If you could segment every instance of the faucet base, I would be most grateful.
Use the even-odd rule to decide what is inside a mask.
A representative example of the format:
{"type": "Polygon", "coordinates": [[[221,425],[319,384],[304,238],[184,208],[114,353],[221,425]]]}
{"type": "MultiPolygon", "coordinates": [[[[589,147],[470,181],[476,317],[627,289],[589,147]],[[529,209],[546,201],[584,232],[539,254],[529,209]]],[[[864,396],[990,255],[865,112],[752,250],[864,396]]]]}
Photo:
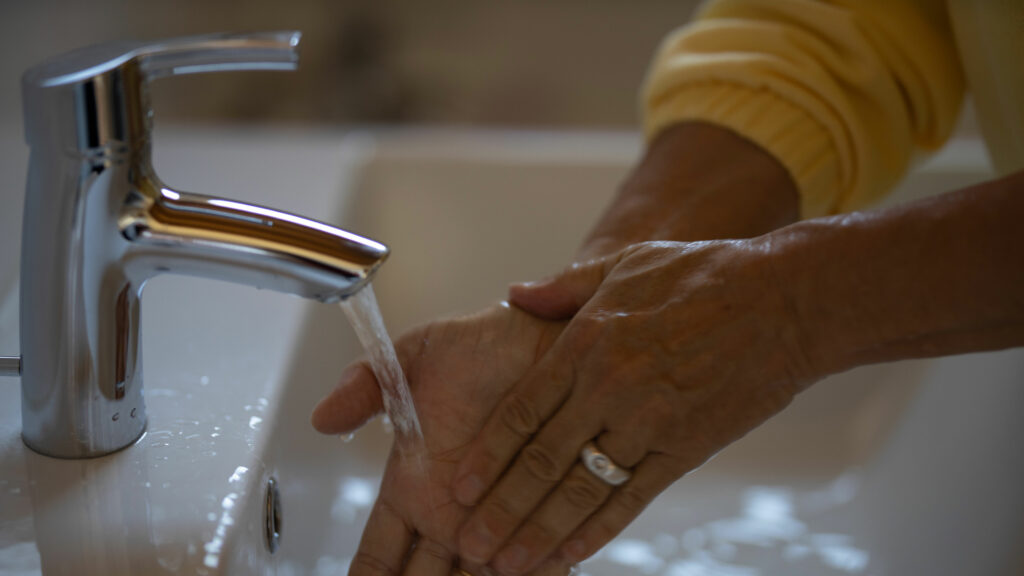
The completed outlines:
{"type": "Polygon", "coordinates": [[[23,434],[21,435],[22,441],[27,448],[40,455],[52,458],[64,460],[83,459],[93,459],[111,455],[122,451],[133,446],[144,437],[148,427],[148,422],[143,418],[141,427],[136,435],[127,443],[113,449],[101,450],[83,450],[79,452],[71,453],[55,453],[48,451],[42,447],[34,444],[23,434]]]}

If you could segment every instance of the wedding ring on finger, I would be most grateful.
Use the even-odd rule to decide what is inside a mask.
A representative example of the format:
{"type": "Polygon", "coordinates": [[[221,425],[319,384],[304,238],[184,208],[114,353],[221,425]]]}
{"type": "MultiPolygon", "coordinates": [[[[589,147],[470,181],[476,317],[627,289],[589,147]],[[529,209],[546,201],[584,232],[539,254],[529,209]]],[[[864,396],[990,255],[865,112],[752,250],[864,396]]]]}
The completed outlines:
{"type": "Polygon", "coordinates": [[[581,450],[580,457],[587,470],[606,483],[612,486],[618,486],[628,481],[631,476],[631,472],[627,469],[619,466],[607,455],[599,450],[593,441],[586,443],[581,450]]]}

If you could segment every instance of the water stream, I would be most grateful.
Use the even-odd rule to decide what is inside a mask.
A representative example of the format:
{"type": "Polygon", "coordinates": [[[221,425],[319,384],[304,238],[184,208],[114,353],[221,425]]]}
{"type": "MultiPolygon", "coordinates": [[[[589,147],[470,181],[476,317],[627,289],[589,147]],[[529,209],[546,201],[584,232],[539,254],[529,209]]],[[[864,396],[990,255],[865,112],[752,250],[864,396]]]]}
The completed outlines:
{"type": "Polygon", "coordinates": [[[372,286],[368,285],[354,295],[342,301],[341,306],[369,358],[374,373],[381,389],[384,410],[394,429],[397,443],[404,456],[425,456],[425,446],[422,432],[409,387],[392,342],[386,330],[372,286]]]}
{"type": "MultiPolygon", "coordinates": [[[[342,301],[341,306],[369,358],[371,366],[381,390],[386,424],[390,421],[390,426],[395,435],[395,443],[402,466],[407,474],[412,474],[423,488],[429,510],[437,510],[437,502],[430,479],[428,455],[422,431],[409,386],[392,342],[387,332],[372,286],[368,284],[354,295],[342,301]]],[[[431,514],[426,518],[427,526],[436,534],[440,531],[436,515],[431,514]]]]}

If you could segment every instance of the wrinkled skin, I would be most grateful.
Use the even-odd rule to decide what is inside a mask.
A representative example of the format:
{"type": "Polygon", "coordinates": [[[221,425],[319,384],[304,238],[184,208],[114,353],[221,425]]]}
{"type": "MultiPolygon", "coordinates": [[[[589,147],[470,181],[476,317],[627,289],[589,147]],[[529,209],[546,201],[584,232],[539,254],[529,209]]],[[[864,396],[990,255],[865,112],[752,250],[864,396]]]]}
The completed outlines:
{"type": "MultiPolygon", "coordinates": [[[[709,124],[686,123],[664,130],[650,146],[580,250],[580,261],[616,254],[637,242],[654,239],[683,241],[753,237],[795,220],[798,195],[785,169],[762,149],[727,130],[709,124]]],[[[436,440],[430,428],[462,423],[459,429],[445,431],[467,443],[476,437],[500,399],[543,355],[563,326],[544,325],[542,337],[534,343],[534,322],[507,310],[492,310],[478,316],[480,327],[471,318],[437,323],[425,329],[432,334],[421,360],[416,360],[424,330],[400,338],[398,347],[407,371],[418,370],[410,379],[429,443],[436,440]],[[470,402],[453,391],[486,385],[498,395],[483,402],[470,402]],[[425,407],[436,396],[425,391],[438,383],[448,384],[456,400],[438,390],[437,403],[425,407]],[[483,343],[501,344],[502,350],[485,350],[483,343]],[[472,380],[462,368],[467,362],[476,374],[472,380]],[[489,366],[486,362],[497,362],[505,366],[489,366]]],[[[660,338],[639,323],[643,320],[655,320],[657,313],[628,317],[595,314],[582,317],[578,327],[609,328],[600,343],[591,336],[568,341],[558,354],[575,350],[581,362],[588,342],[602,344],[586,358],[599,358],[598,350],[609,350],[601,366],[624,376],[634,370],[642,370],[641,361],[664,347],[660,338]],[[617,349],[612,325],[638,328],[641,337],[617,349]],[[626,363],[618,367],[612,358],[626,358],[626,363]]],[[[359,365],[342,377],[343,386],[319,407],[313,421],[324,432],[339,433],[352,430],[380,409],[378,391],[368,369],[359,365]]],[[[586,302],[581,296],[557,283],[512,289],[516,305],[539,317],[567,320],[586,302]]],[[[410,478],[392,457],[372,527],[385,525],[381,518],[420,519],[425,517],[421,498],[383,497],[403,492],[395,481],[410,478]]],[[[391,543],[366,533],[358,574],[397,572],[395,558],[404,558],[412,540],[393,537],[408,530],[391,527],[391,543]],[[386,570],[372,570],[375,563],[386,570]]],[[[434,549],[441,565],[455,551],[455,531],[469,513],[452,503],[453,513],[442,522],[446,531],[430,541],[445,544],[434,549]]],[[[647,296],[645,302],[656,308],[659,295],[670,292],[678,284],[671,270],[663,269],[658,281],[669,279],[666,285],[638,277],[623,283],[647,296]]],[[[592,480],[575,468],[567,483],[578,488],[574,501],[587,500],[592,480]]],[[[569,533],[564,525],[533,551],[556,549],[569,533]]],[[[436,502],[450,502],[452,487],[435,482],[436,502]]],[[[592,553],[596,544],[613,536],[608,526],[599,538],[590,539],[580,558],[592,553]]],[[[445,454],[443,477],[452,478],[447,456],[456,461],[465,450],[464,446],[445,454]]],[[[661,420],[667,420],[667,405],[653,407],[661,420]]],[[[640,268],[626,266],[620,272],[639,276],[640,268]]],[[[694,450],[693,461],[702,459],[708,450],[694,450]]],[[[513,530],[521,515],[508,520],[513,530]]],[[[547,366],[557,363],[558,355],[547,359],[547,366]]],[[[671,325],[662,325],[661,332],[672,332],[671,325]]],[[[687,430],[697,430],[691,416],[687,430]]],[[[572,446],[574,462],[580,445],[572,446]]],[[[510,462],[515,452],[504,452],[510,462]]],[[[514,443],[522,447],[525,435],[514,443]]],[[[598,485],[597,496],[607,489],[598,485]]],[[[588,329],[573,332],[586,335],[588,329]]]]}
{"type": "Polygon", "coordinates": [[[460,467],[454,486],[458,501],[478,506],[460,534],[459,551],[475,562],[490,562],[503,574],[524,574],[555,551],[577,562],[594,553],[633,520],[653,498],[667,486],[784,408],[804,385],[815,378],[801,353],[802,345],[762,247],[755,241],[717,241],[692,243],[663,242],[634,245],[616,256],[573,267],[554,280],[512,288],[510,302],[540,316],[553,319],[573,318],[556,343],[498,407],[460,467]],[[634,469],[632,480],[617,489],[604,483],[579,464],[579,449],[591,439],[618,464],[634,469]]]}
{"type": "MultiPolygon", "coordinates": [[[[457,561],[455,533],[470,511],[453,500],[450,487],[456,464],[502,397],[551,345],[565,323],[539,320],[506,305],[498,305],[473,316],[435,322],[407,333],[396,341],[396,350],[409,381],[425,437],[430,483],[423,483],[415,458],[402,458],[398,447],[393,448],[383,477],[380,492],[350,571],[350,575],[406,574],[418,576],[448,576],[458,566],[477,576],[486,573],[477,565],[457,561]]],[[[318,405],[311,420],[315,428],[325,434],[339,434],[354,430],[382,409],[378,386],[370,368],[363,361],[347,369],[338,388],[318,405]]],[[[568,574],[568,563],[551,561],[534,572],[543,576],[568,574]]]]}

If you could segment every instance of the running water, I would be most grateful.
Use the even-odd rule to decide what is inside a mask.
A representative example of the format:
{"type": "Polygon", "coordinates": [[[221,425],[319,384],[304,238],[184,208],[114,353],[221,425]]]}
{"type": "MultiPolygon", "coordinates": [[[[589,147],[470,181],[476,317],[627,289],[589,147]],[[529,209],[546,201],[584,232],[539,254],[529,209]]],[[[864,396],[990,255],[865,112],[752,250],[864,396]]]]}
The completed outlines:
{"type": "MultiPolygon", "coordinates": [[[[417,476],[424,486],[429,510],[437,510],[438,502],[433,492],[428,466],[429,461],[423,434],[406,378],[397,357],[394,346],[387,332],[372,286],[368,284],[353,295],[341,302],[341,306],[370,360],[371,365],[381,390],[386,424],[389,420],[395,434],[395,441],[402,465],[409,472],[417,476]]],[[[430,514],[426,521],[433,532],[438,534],[440,529],[436,514],[430,514]]]]}
{"type": "Polygon", "coordinates": [[[422,455],[426,455],[423,435],[408,384],[385,326],[371,285],[367,285],[340,304],[369,358],[374,373],[381,389],[384,409],[394,428],[397,443],[404,456],[415,455],[423,468],[422,455]]]}

